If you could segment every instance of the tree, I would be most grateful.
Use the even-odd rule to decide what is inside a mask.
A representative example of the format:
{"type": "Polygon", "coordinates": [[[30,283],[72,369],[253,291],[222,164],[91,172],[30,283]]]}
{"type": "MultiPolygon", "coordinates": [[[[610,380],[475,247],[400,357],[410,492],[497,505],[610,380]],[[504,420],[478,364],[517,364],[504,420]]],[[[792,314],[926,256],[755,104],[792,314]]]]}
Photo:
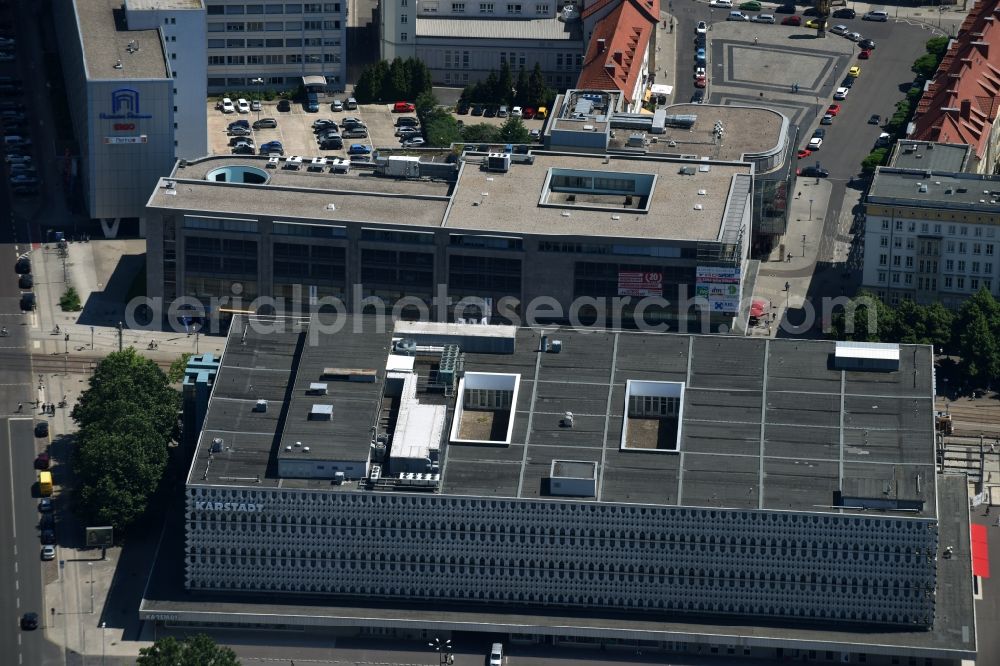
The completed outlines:
{"type": "Polygon", "coordinates": [[[451,114],[436,108],[428,114],[422,122],[424,130],[425,139],[428,145],[436,147],[445,147],[462,140],[462,135],[456,119],[451,114]]]}
{"type": "Polygon", "coordinates": [[[423,61],[416,58],[407,58],[406,63],[408,72],[409,90],[406,99],[415,99],[420,95],[424,93],[430,93],[432,89],[432,76],[430,70],[423,61]]]}
{"type": "Polygon", "coordinates": [[[200,634],[180,642],[170,635],[156,640],[151,646],[140,649],[136,664],[140,666],[239,666],[240,662],[233,650],[225,646],[218,646],[208,635],[200,634]]]}
{"type": "Polygon", "coordinates": [[[895,328],[895,312],[884,303],[873,293],[862,290],[857,296],[850,301],[847,307],[834,313],[832,317],[832,325],[834,337],[839,340],[847,340],[876,342],[889,339],[895,328]]]}
{"type": "Polygon", "coordinates": [[[73,286],[68,286],[59,301],[60,308],[64,311],[76,312],[82,309],[80,298],[78,293],[73,286]]]}
{"type": "Polygon", "coordinates": [[[384,101],[398,101],[406,98],[409,92],[409,83],[407,75],[407,69],[402,59],[397,57],[390,64],[388,70],[388,74],[383,80],[381,99],[384,101]]]}
{"type": "Polygon", "coordinates": [[[959,332],[958,350],[961,356],[960,367],[966,378],[975,385],[981,385],[1000,374],[1000,348],[988,318],[981,310],[976,309],[972,312],[966,327],[959,332]]]}
{"type": "Polygon", "coordinates": [[[931,53],[925,53],[916,60],[910,68],[920,79],[928,79],[932,77],[938,66],[939,62],[939,58],[935,55],[931,53]]]}
{"type": "Polygon", "coordinates": [[[496,103],[500,96],[500,87],[498,78],[495,71],[491,71],[485,80],[481,82],[481,86],[479,93],[483,98],[476,101],[488,103],[496,103]]]}
{"type": "Polygon", "coordinates": [[[184,353],[172,362],[167,374],[168,380],[171,384],[181,382],[184,377],[186,368],[188,361],[192,355],[191,353],[184,353]]]}
{"type": "Polygon", "coordinates": [[[420,120],[421,124],[425,124],[431,113],[439,107],[439,101],[433,93],[425,92],[417,97],[415,101],[415,112],[420,120]]]}
{"type": "Polygon", "coordinates": [[[510,105],[513,92],[513,76],[509,65],[505,59],[501,66],[497,82],[497,89],[494,98],[498,103],[510,105]]]}
{"type": "Polygon", "coordinates": [[[526,95],[529,105],[540,106],[547,106],[548,96],[548,91],[540,64],[537,61],[529,77],[527,94],[526,95]]]}
{"type": "Polygon", "coordinates": [[[954,319],[954,335],[955,349],[961,358],[960,367],[970,382],[982,385],[1000,374],[1000,340],[995,332],[1000,324],[1000,305],[988,290],[983,288],[963,303],[954,319]]]}
{"type": "Polygon", "coordinates": [[[158,488],[166,465],[169,440],[175,435],[180,395],[169,386],[167,378],[155,363],[140,356],[131,348],[110,354],[99,363],[89,381],[89,387],[80,397],[71,414],[80,428],[71,464],[76,481],[74,509],[89,524],[109,524],[124,531],[145,512],[149,501],[158,488]]]}
{"type": "Polygon", "coordinates": [[[389,73],[389,65],[383,59],[364,68],[354,88],[354,96],[359,102],[364,104],[381,101],[384,82],[389,73]]]}
{"type": "Polygon", "coordinates": [[[514,103],[521,106],[529,106],[534,103],[529,96],[530,90],[529,77],[523,66],[519,71],[516,84],[515,83],[516,93],[514,103]]]}
{"type": "Polygon", "coordinates": [[[471,125],[467,125],[462,128],[462,139],[468,143],[490,143],[498,141],[498,127],[485,123],[478,123],[471,125]]]}
{"type": "Polygon", "coordinates": [[[873,174],[878,166],[885,164],[888,154],[888,148],[883,147],[875,149],[862,161],[861,166],[862,173],[867,176],[873,174]]]}
{"type": "Polygon", "coordinates": [[[521,118],[511,116],[507,119],[499,129],[497,136],[497,140],[505,143],[520,144],[528,143],[530,140],[530,133],[524,125],[521,118]]]}
{"type": "Polygon", "coordinates": [[[949,41],[949,38],[945,36],[938,36],[930,39],[926,42],[925,47],[927,52],[936,56],[939,60],[943,58],[947,51],[949,41]]]}
{"type": "Polygon", "coordinates": [[[119,430],[110,432],[95,426],[89,426],[78,433],[72,460],[73,472],[76,480],[74,510],[87,523],[93,525],[112,525],[117,530],[126,530],[146,511],[149,500],[158,487],[167,464],[167,449],[161,440],[160,434],[151,428],[149,423],[140,417],[134,415],[118,420],[119,430]]]}
{"type": "Polygon", "coordinates": [[[166,376],[154,362],[139,355],[134,348],[130,347],[120,352],[113,352],[100,362],[88,381],[89,387],[80,397],[70,416],[82,428],[95,424],[113,432],[116,420],[137,413],[149,421],[153,430],[164,434],[164,444],[175,429],[180,400],[179,393],[171,388],[166,376]]]}

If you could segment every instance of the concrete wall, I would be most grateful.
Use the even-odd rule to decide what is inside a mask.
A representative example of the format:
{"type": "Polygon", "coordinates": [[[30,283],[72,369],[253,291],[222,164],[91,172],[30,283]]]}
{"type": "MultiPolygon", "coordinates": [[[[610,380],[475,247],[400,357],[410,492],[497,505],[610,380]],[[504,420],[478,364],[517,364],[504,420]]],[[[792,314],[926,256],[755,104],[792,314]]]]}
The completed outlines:
{"type": "Polygon", "coordinates": [[[204,106],[207,94],[206,16],[204,8],[194,10],[158,10],[128,11],[128,24],[131,29],[160,29],[163,42],[163,47],[169,67],[174,77],[174,98],[176,157],[183,159],[195,159],[209,154],[207,135],[207,116],[204,106]]]}
{"type": "Polygon", "coordinates": [[[86,194],[92,218],[141,217],[151,193],[159,178],[169,174],[174,164],[174,99],[172,78],[143,80],[89,81],[84,117],[89,119],[86,142],[90,147],[85,164],[88,174],[86,194]],[[121,111],[114,113],[112,102],[113,92],[132,89],[138,96],[138,113],[130,117],[121,111]],[[145,136],[145,143],[116,144],[105,142],[145,136]]]}
{"type": "Polygon", "coordinates": [[[511,69],[516,80],[523,54],[524,69],[530,74],[537,61],[549,85],[564,88],[574,85],[579,77],[585,45],[581,42],[569,40],[506,40],[464,39],[453,37],[421,37],[416,41],[415,53],[430,69],[435,83],[463,85],[485,79],[491,71],[497,72],[501,69],[500,53],[516,53],[517,61],[511,69]],[[446,51],[452,54],[449,61],[446,51]]]}

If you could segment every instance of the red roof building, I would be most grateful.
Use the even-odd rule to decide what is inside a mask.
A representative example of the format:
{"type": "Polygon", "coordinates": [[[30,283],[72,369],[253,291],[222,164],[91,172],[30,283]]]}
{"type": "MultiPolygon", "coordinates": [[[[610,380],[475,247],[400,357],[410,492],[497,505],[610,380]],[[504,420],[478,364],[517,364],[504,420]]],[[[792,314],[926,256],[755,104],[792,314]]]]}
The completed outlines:
{"type": "Polygon", "coordinates": [[[998,158],[996,129],[1000,100],[1000,0],[979,0],[962,23],[958,37],[953,39],[936,73],[926,85],[915,112],[909,134],[910,138],[928,141],[969,144],[973,149],[974,156],[970,163],[970,170],[985,173],[992,173],[998,158]]]}
{"type": "Polygon", "coordinates": [[[641,104],[644,88],[649,79],[652,55],[655,51],[655,32],[659,17],[659,0],[599,0],[584,10],[582,17],[585,23],[604,12],[604,16],[598,19],[592,30],[581,74],[576,87],[580,89],[620,90],[627,105],[631,110],[637,110],[641,104]]]}

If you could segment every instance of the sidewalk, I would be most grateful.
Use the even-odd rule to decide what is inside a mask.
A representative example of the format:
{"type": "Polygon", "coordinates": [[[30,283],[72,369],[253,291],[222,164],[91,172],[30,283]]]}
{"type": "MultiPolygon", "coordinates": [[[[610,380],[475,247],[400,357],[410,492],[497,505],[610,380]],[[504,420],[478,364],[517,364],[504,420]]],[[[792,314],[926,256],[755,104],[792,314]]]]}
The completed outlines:
{"type": "MultiPolygon", "coordinates": [[[[67,474],[67,462],[72,453],[72,441],[63,437],[76,431],[69,413],[83,391],[88,388],[87,377],[81,370],[81,360],[95,363],[119,346],[118,331],[114,326],[79,324],[80,313],[63,313],[57,302],[67,286],[66,279],[77,289],[88,316],[99,315],[109,321],[116,319],[131,279],[115,274],[129,257],[145,251],[144,240],[94,240],[88,243],[70,243],[65,265],[54,245],[36,246],[31,253],[38,310],[22,318],[21,325],[28,326],[35,371],[29,399],[55,404],[65,397],[66,408],[57,408],[53,416],[44,417],[36,406],[35,418],[49,421],[58,501],[63,491],[60,476],[67,474]],[[59,335],[52,330],[59,325],[59,335]]],[[[106,560],[100,560],[100,550],[75,547],[83,542],[82,528],[69,513],[61,513],[56,561],[43,564],[45,636],[71,654],[90,655],[89,662],[104,654],[110,663],[113,657],[134,659],[139,649],[153,642],[153,628],[148,622],[140,626],[137,610],[149,562],[157,544],[151,535],[133,537],[126,548],[108,548],[106,560]]],[[[121,344],[135,347],[139,353],[158,362],[171,362],[184,352],[193,352],[196,341],[200,352],[221,353],[224,338],[124,329],[121,344]],[[149,341],[156,339],[159,348],[148,350],[149,341]]]]}
{"type": "Polygon", "coordinates": [[[668,98],[668,104],[676,104],[684,101],[676,98],[676,83],[677,75],[675,63],[676,59],[677,42],[676,38],[677,22],[671,14],[666,11],[660,11],[660,20],[656,28],[656,39],[655,70],[650,73],[651,83],[670,86],[674,90],[668,98]]]}
{"type": "Polygon", "coordinates": [[[785,320],[788,309],[801,309],[811,286],[816,267],[819,262],[829,260],[822,252],[827,245],[822,236],[824,222],[832,189],[831,183],[825,179],[799,178],[796,183],[794,192],[790,193],[788,229],[781,244],[776,248],[766,262],[761,262],[753,297],[769,301],[771,326],[764,325],[751,329],[749,334],[755,336],[776,336],[779,328],[776,324],[785,320]]]}

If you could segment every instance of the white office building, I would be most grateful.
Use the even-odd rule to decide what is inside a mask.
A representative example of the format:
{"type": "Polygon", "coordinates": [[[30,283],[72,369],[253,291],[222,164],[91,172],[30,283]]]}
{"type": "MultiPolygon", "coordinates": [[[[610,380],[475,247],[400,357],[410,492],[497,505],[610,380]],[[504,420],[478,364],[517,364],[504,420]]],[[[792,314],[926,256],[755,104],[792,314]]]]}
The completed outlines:
{"type": "Polygon", "coordinates": [[[418,3],[413,0],[385,0],[379,3],[381,34],[381,58],[386,59],[417,57],[428,65],[435,83],[447,85],[466,85],[486,78],[491,71],[498,71],[505,62],[515,74],[522,68],[530,72],[538,62],[549,86],[567,88],[574,84],[582,68],[585,45],[579,11],[575,8],[564,10],[564,5],[554,0],[532,0],[525,2],[476,2],[444,0],[430,0],[418,3]]]}
{"type": "Polygon", "coordinates": [[[208,89],[211,93],[229,90],[251,90],[257,87],[273,89],[291,89],[297,87],[306,76],[323,76],[331,89],[343,90],[346,79],[346,31],[349,6],[347,1],[303,3],[299,2],[248,3],[231,0],[207,0],[208,89]]]}
{"type": "Polygon", "coordinates": [[[194,158],[207,153],[207,136],[204,28],[205,10],[201,0],[144,0],[104,1],[58,0],[53,6],[71,117],[81,156],[80,172],[87,209],[92,218],[102,219],[106,232],[113,235],[121,218],[140,218],[150,191],[160,177],[169,172],[177,158],[194,158]]]}
{"type": "Polygon", "coordinates": [[[997,276],[1000,271],[1000,177],[968,173],[892,167],[880,167],[877,171],[866,201],[866,212],[863,285],[894,306],[906,298],[924,304],[939,301],[949,308],[959,307],[966,298],[984,288],[996,296],[1000,295],[997,276]]]}

